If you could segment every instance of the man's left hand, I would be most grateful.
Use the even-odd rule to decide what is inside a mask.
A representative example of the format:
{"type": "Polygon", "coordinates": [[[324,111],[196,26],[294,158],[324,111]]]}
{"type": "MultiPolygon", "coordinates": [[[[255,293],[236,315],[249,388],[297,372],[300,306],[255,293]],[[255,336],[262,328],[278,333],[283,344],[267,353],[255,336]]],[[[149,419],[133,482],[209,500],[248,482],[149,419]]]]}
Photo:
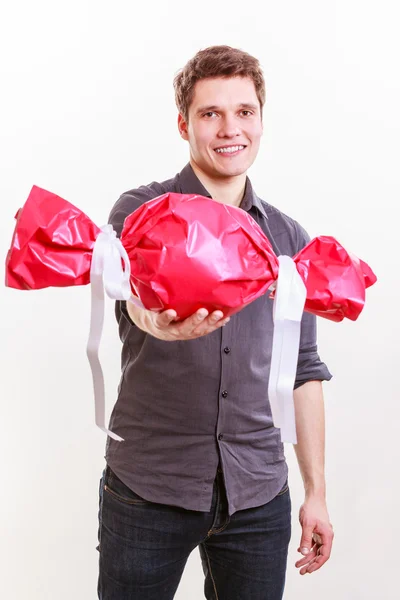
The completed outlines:
{"type": "Polygon", "coordinates": [[[300,575],[311,573],[321,568],[330,558],[334,534],[332,526],[330,522],[325,500],[318,498],[312,497],[306,499],[299,512],[299,519],[302,529],[302,535],[298,552],[304,555],[303,558],[296,562],[295,566],[300,569],[300,575]]]}

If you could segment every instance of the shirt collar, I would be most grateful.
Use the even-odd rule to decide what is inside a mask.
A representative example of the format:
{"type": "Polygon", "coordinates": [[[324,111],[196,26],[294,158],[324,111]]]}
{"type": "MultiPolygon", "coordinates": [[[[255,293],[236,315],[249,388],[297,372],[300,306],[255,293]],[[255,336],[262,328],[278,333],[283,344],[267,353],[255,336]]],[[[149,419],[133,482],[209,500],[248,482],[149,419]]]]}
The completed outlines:
{"type": "MultiPolygon", "coordinates": [[[[211,195],[203,185],[196,175],[189,162],[178,175],[178,185],[182,194],[196,194],[211,198],[211,195]]],[[[243,210],[249,212],[253,206],[266,218],[268,218],[265,210],[260,199],[256,194],[253,189],[250,179],[246,176],[246,182],[244,195],[240,205],[243,210]]]]}

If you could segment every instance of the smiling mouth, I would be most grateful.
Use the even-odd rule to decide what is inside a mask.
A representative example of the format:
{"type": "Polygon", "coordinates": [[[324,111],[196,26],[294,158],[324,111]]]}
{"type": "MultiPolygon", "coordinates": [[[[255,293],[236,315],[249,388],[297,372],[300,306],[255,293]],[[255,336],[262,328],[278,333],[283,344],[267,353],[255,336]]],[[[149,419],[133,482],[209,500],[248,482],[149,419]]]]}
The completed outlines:
{"type": "Polygon", "coordinates": [[[235,154],[245,149],[247,147],[243,145],[235,145],[237,146],[232,146],[220,148],[216,148],[215,151],[217,154],[228,155],[235,154]]]}

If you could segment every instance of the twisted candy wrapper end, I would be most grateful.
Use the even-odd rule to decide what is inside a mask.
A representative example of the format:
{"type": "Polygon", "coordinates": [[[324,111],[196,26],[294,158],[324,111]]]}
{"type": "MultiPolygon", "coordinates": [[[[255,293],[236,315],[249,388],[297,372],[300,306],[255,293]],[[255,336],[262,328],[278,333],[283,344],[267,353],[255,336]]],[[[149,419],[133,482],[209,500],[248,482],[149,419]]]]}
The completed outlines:
{"type": "Polygon", "coordinates": [[[375,283],[377,279],[371,268],[367,264],[345,249],[333,236],[318,236],[311,241],[292,258],[307,288],[307,296],[304,309],[308,312],[338,322],[345,318],[356,320],[365,306],[366,289],[375,283]]]}
{"type": "Polygon", "coordinates": [[[24,206],[17,212],[15,226],[10,249],[7,254],[6,263],[6,286],[25,290],[40,289],[52,286],[59,287],[88,284],[90,280],[90,269],[93,246],[100,229],[80,210],[62,198],[37,186],[33,186],[24,206]]]}
{"type": "Polygon", "coordinates": [[[122,441],[121,437],[108,430],[105,425],[105,400],[104,377],[98,355],[104,320],[104,287],[108,296],[116,300],[127,300],[131,297],[130,278],[130,263],[126,252],[111,225],[107,225],[100,229],[81,211],[62,198],[37,186],[33,186],[25,205],[15,214],[16,222],[11,245],[6,257],[6,286],[18,289],[37,289],[53,286],[58,287],[91,284],[91,319],[87,353],[92,373],[95,403],[95,421],[98,427],[115,440],[122,441]]]}

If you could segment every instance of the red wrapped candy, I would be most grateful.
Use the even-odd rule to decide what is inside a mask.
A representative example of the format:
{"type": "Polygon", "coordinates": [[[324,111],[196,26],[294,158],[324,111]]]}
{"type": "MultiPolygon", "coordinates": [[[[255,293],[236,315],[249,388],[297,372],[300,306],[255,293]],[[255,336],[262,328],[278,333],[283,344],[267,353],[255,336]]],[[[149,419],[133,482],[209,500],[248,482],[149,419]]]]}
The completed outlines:
{"type": "Polygon", "coordinates": [[[109,297],[128,300],[131,294],[130,285],[147,309],[159,311],[173,308],[182,320],[204,306],[209,312],[219,309],[227,316],[234,314],[269,290],[275,298],[274,317],[275,324],[269,394],[275,425],[280,427],[284,441],[296,441],[292,392],[298,353],[301,317],[303,310],[336,321],[346,318],[356,320],[365,303],[365,290],[377,280],[369,265],[347,252],[333,237],[322,236],[315,238],[293,258],[276,256],[270,243],[260,227],[246,211],[197,195],[165,194],[147,202],[126,218],[119,241],[110,225],[100,229],[80,210],[58,196],[34,186],[24,206],[17,214],[17,222],[6,265],[6,285],[19,289],[36,289],[51,286],[64,286],[92,284],[92,320],[88,354],[91,361],[95,390],[97,424],[109,434],[118,439],[104,427],[104,388],[98,354],[102,323],[103,282],[109,297]]]}
{"type": "MultiPolygon", "coordinates": [[[[142,205],[125,220],[121,238],[130,260],[132,286],[146,308],[157,310],[175,309],[182,320],[202,306],[210,311],[220,309],[228,316],[238,311],[267,291],[276,281],[278,274],[278,261],[269,241],[257,223],[245,211],[201,196],[170,193],[161,196],[142,205]]],[[[17,214],[17,222],[11,248],[8,254],[6,268],[6,285],[20,289],[37,289],[52,286],[84,285],[90,282],[91,253],[100,230],[83,212],[58,196],[34,186],[25,205],[17,214]]],[[[307,287],[305,310],[338,322],[346,317],[355,321],[365,304],[365,289],[377,280],[368,265],[349,253],[332,237],[321,236],[313,240],[294,257],[297,268],[307,287]]]]}

